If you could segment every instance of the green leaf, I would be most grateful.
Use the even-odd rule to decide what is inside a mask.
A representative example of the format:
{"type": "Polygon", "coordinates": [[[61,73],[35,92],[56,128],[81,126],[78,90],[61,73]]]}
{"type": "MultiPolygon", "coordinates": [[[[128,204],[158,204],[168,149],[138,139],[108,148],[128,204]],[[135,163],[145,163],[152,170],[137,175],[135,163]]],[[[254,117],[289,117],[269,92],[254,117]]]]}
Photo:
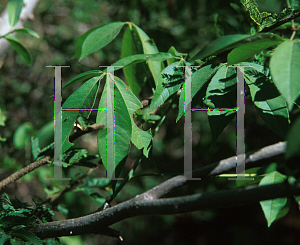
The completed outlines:
{"type": "Polygon", "coordinates": [[[74,56],[71,58],[78,58],[79,56],[79,61],[83,58],[92,53],[96,51],[101,49],[111,42],[118,34],[125,23],[126,22],[114,22],[98,27],[94,28],[88,31],[78,38],[76,45],[76,50],[74,56]]]}
{"type": "Polygon", "coordinates": [[[69,141],[69,137],[71,130],[72,132],[73,125],[76,119],[79,115],[88,118],[91,112],[92,111],[79,111],[81,109],[92,109],[94,105],[101,79],[103,78],[104,74],[99,77],[94,77],[90,79],[86,82],[72,94],[68,98],[64,103],[62,107],[64,109],[78,109],[78,111],[62,111],[62,153],[66,152],[72,145],[69,141]]]}
{"type": "Polygon", "coordinates": [[[135,125],[135,123],[133,123],[132,126],[132,135],[131,140],[134,145],[139,149],[142,149],[143,147],[143,153],[148,159],[149,155],[150,148],[149,146],[151,142],[152,138],[151,130],[145,131],[142,130],[135,125]]]}
{"type": "Polygon", "coordinates": [[[300,91],[300,85],[299,81],[300,73],[300,40],[294,40],[292,41],[286,40],[277,47],[272,56],[270,60],[270,70],[274,81],[281,94],[284,96],[287,102],[289,110],[291,111],[293,107],[295,100],[299,97],[300,91]]]}
{"type": "Polygon", "coordinates": [[[171,46],[168,51],[168,53],[169,53],[174,57],[171,58],[167,60],[167,64],[170,65],[176,61],[176,58],[173,58],[175,57],[179,57],[183,55],[182,54],[178,52],[175,48],[176,47],[171,46]]]}
{"type": "Polygon", "coordinates": [[[247,43],[242,45],[239,47],[232,50],[228,55],[228,65],[232,65],[246,60],[246,59],[250,58],[256,54],[272,46],[277,45],[284,40],[284,39],[277,35],[273,34],[269,34],[265,34],[255,35],[256,39],[251,38],[251,41],[247,43]]]}
{"type": "MultiPolygon", "coordinates": [[[[262,168],[260,167],[257,167],[255,168],[246,169],[245,171],[245,174],[250,175],[249,178],[252,178],[248,180],[236,180],[236,187],[243,187],[255,184],[259,182],[260,182],[263,177],[264,176],[258,175],[257,176],[258,171],[262,168]]],[[[248,176],[247,177],[248,179],[248,176]]]]}
{"type": "Polygon", "coordinates": [[[39,131],[37,135],[37,139],[38,137],[40,147],[43,148],[45,147],[54,141],[54,124],[53,120],[43,126],[39,131]]]}
{"type": "Polygon", "coordinates": [[[293,124],[288,134],[287,139],[287,148],[285,154],[285,158],[288,159],[292,157],[300,154],[300,117],[298,117],[296,121],[293,124]]]}
{"type": "Polygon", "coordinates": [[[18,127],[14,135],[13,141],[16,148],[19,149],[23,148],[25,145],[25,144],[29,142],[33,131],[33,127],[31,123],[27,122],[25,123],[24,123],[18,127]]]}
{"type": "MultiPolygon", "coordinates": [[[[181,87],[181,83],[184,82],[184,75],[183,71],[178,71],[179,67],[181,63],[183,62],[180,61],[173,63],[164,69],[161,73],[159,78],[158,85],[153,96],[150,107],[150,111],[152,111],[157,107],[161,105],[167,101],[170,96],[177,92],[180,88],[181,87]]],[[[182,69],[184,69],[183,66],[182,69]]]]}
{"type": "Polygon", "coordinates": [[[15,26],[19,20],[20,15],[23,7],[23,0],[10,0],[7,4],[7,9],[9,22],[11,27],[15,26]]]}
{"type": "Polygon", "coordinates": [[[100,77],[103,72],[104,71],[96,70],[92,70],[80,74],[70,80],[64,85],[62,89],[63,91],[68,88],[83,81],[87,80],[95,76],[99,76],[100,79],[100,77]]]}
{"type": "Polygon", "coordinates": [[[19,29],[15,29],[14,32],[23,33],[31,35],[37,38],[39,38],[39,35],[34,31],[30,29],[26,28],[21,28],[19,29]]]}
{"type": "MultiPolygon", "coordinates": [[[[131,32],[135,32],[136,33],[132,35],[136,35],[137,34],[140,40],[140,44],[142,45],[144,55],[145,54],[154,54],[159,52],[155,43],[152,39],[149,38],[149,37],[144,31],[134,24],[133,23],[131,32]]],[[[159,75],[164,67],[163,63],[156,61],[148,61],[148,65],[157,87],[158,83],[159,75]]]]}
{"type": "Polygon", "coordinates": [[[248,38],[252,38],[254,36],[242,34],[237,34],[235,35],[230,35],[222,37],[211,42],[206,46],[189,61],[193,61],[198,59],[201,60],[207,57],[215,54],[224,52],[224,51],[232,49],[239,46],[243,43],[242,41],[248,38]]]}
{"type": "MultiPolygon", "coordinates": [[[[195,96],[205,85],[212,77],[217,71],[219,68],[219,66],[209,65],[202,67],[198,70],[196,72],[192,73],[192,100],[194,101],[198,100],[197,96],[195,96]]],[[[179,120],[184,113],[185,90],[185,83],[181,92],[179,102],[179,110],[176,122],[179,120]]]]}
{"type": "Polygon", "coordinates": [[[37,137],[36,138],[32,137],[31,140],[31,144],[33,159],[35,160],[38,156],[40,152],[39,141],[37,137]]]}
{"type": "MultiPolygon", "coordinates": [[[[212,79],[208,86],[206,94],[206,101],[211,104],[212,107],[217,109],[220,108],[236,108],[236,85],[237,77],[236,70],[232,67],[221,66],[217,72],[212,79]]],[[[217,110],[212,110],[207,112],[210,126],[212,135],[212,144],[214,144],[218,137],[231,120],[236,116],[236,111],[225,110],[221,111],[217,110]]]]}
{"type": "MultiPolygon", "coordinates": [[[[287,202],[287,198],[286,197],[284,198],[279,198],[271,200],[261,201],[260,202],[262,208],[268,223],[268,227],[274,222],[282,209],[283,209],[287,202]]],[[[276,171],[273,172],[268,174],[260,181],[259,187],[260,186],[267,185],[283,182],[286,178],[287,177],[283,175],[276,171]]]]}
{"type": "MultiPolygon", "coordinates": [[[[2,111],[0,107],[0,126],[5,126],[6,117],[4,113],[2,111]]],[[[4,141],[2,142],[6,141],[6,138],[2,138],[0,134],[0,141],[4,141]]]]}
{"type": "MultiPolygon", "coordinates": [[[[260,72],[265,68],[261,65],[258,71],[253,67],[245,67],[244,74],[245,80],[249,87],[251,95],[252,100],[256,108],[258,114],[265,122],[268,127],[282,138],[285,139],[289,126],[289,115],[285,99],[278,91],[274,84],[269,79],[266,75],[260,72]]],[[[256,64],[255,67],[260,66],[256,64]]]]}
{"type": "MultiPolygon", "coordinates": [[[[115,76],[114,79],[114,113],[115,117],[114,124],[114,136],[115,138],[114,142],[114,146],[107,146],[107,125],[103,130],[99,130],[97,139],[99,152],[106,170],[107,168],[107,147],[114,147],[114,165],[115,169],[128,154],[130,147],[130,142],[132,135],[132,127],[133,122],[132,117],[135,110],[142,107],[141,103],[138,99],[132,92],[125,84],[121,79],[115,76]]],[[[106,101],[108,96],[112,96],[112,91],[107,88],[110,81],[107,81],[104,88],[100,101],[99,105],[99,109],[107,108],[106,101]]],[[[97,124],[101,123],[106,125],[106,111],[98,111],[96,122],[97,124]]]]}
{"type": "MultiPolygon", "coordinates": [[[[124,67],[123,68],[123,72],[127,83],[135,95],[138,95],[141,91],[146,81],[146,73],[147,69],[146,64],[138,64],[140,63],[134,64],[134,63],[128,66],[124,67]]],[[[132,55],[139,54],[143,53],[142,47],[137,34],[136,32],[131,31],[131,26],[132,25],[128,26],[123,36],[122,43],[121,54],[121,58],[125,58],[132,55]]]]}
{"type": "Polygon", "coordinates": [[[19,41],[17,38],[11,35],[6,35],[4,37],[18,53],[22,58],[28,67],[29,66],[30,66],[32,62],[32,58],[31,54],[27,48],[21,43],[19,41]]]}

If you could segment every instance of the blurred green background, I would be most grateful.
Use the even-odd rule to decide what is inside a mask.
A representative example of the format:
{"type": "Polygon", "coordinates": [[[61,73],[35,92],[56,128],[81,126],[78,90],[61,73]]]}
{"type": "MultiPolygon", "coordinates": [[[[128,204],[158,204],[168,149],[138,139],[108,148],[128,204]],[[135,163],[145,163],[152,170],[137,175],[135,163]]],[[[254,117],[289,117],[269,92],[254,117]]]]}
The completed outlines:
{"type": "MultiPolygon", "coordinates": [[[[181,53],[189,53],[191,57],[211,41],[224,35],[250,33],[251,23],[250,19],[238,0],[224,1],[199,0],[191,1],[169,0],[164,1],[142,0],[97,1],[93,0],[59,0],[55,1],[45,0],[39,3],[34,11],[35,18],[26,22],[25,27],[31,28],[40,35],[40,40],[27,35],[18,35],[22,42],[31,52],[34,60],[32,66],[27,67],[22,60],[12,48],[8,49],[6,55],[1,61],[0,80],[0,107],[7,118],[5,127],[0,127],[0,135],[8,140],[0,146],[0,180],[33,161],[27,148],[15,149],[13,142],[13,136],[17,128],[25,122],[31,123],[33,135],[47,124],[53,122],[53,94],[54,68],[46,68],[47,65],[70,65],[71,67],[62,69],[63,84],[73,77],[85,71],[98,69],[99,65],[110,65],[120,58],[122,31],[115,40],[100,51],[96,52],[80,61],[70,59],[74,54],[76,41],[81,34],[94,27],[116,21],[132,21],[141,28],[155,41],[159,51],[166,52],[172,45],[181,53]]],[[[75,238],[61,239],[67,244],[178,244],[271,244],[294,244],[299,239],[300,219],[295,206],[287,217],[268,228],[259,204],[228,209],[207,210],[171,216],[146,216],[129,219],[112,226],[120,230],[125,241],[122,243],[109,237],[89,235],[75,238]]],[[[137,171],[166,173],[166,177],[145,177],[132,180],[124,189],[113,204],[126,200],[160,183],[170,177],[169,173],[179,173],[183,171],[183,118],[176,124],[177,109],[173,108],[155,137],[153,151],[156,167],[144,159],[137,171]]],[[[197,168],[220,160],[235,155],[235,120],[225,129],[215,145],[211,148],[211,136],[206,112],[193,112],[193,167],[197,168]]],[[[245,133],[246,151],[252,151],[282,140],[266,127],[264,123],[258,116],[250,100],[246,100],[245,133]]],[[[46,197],[40,182],[47,174],[50,178],[53,170],[48,167],[41,168],[4,190],[9,194],[30,202],[32,196],[46,197]]],[[[56,219],[72,218],[87,214],[97,208],[92,198],[83,193],[65,195],[61,200],[71,210],[68,215],[57,214],[56,219]]],[[[183,195],[229,188],[235,185],[235,181],[229,181],[225,178],[212,178],[178,190],[177,195],[183,195]]],[[[261,11],[276,12],[285,7],[285,1],[276,0],[259,0],[258,4],[261,11]]],[[[79,140],[78,145],[95,152],[95,134],[79,140]]],[[[63,101],[78,88],[78,85],[63,92],[63,101]]],[[[0,12],[2,12],[8,1],[1,1],[0,12]]],[[[103,174],[103,169],[92,175],[103,174]]],[[[131,167],[130,158],[126,167],[131,167]]]]}

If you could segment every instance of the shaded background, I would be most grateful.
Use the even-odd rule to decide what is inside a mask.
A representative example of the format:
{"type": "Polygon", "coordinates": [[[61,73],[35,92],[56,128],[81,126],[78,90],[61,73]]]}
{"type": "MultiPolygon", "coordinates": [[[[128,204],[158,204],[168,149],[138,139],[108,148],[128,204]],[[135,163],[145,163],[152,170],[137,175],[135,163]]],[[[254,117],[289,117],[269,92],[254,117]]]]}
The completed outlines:
{"type": "MultiPolygon", "coordinates": [[[[110,65],[120,58],[122,31],[115,40],[100,51],[92,54],[80,61],[70,59],[74,54],[76,40],[81,34],[94,27],[116,21],[132,21],[141,28],[155,41],[160,52],[167,52],[172,45],[181,53],[188,53],[192,56],[211,41],[223,35],[242,33],[250,33],[251,21],[239,1],[210,1],[206,0],[188,1],[171,0],[163,1],[145,0],[141,1],[127,0],[121,1],[69,0],[47,1],[40,2],[35,10],[35,20],[26,22],[25,27],[31,28],[40,35],[40,40],[26,35],[19,35],[22,43],[32,52],[34,63],[28,68],[12,48],[7,51],[0,72],[0,107],[7,117],[6,126],[0,128],[0,135],[8,140],[0,146],[0,175],[1,179],[32,162],[28,149],[15,149],[13,142],[13,135],[17,128],[26,121],[32,124],[34,136],[45,124],[53,122],[53,92],[54,68],[46,68],[47,65],[70,65],[71,67],[62,69],[63,84],[73,77],[85,71],[97,69],[99,65],[110,65]]],[[[278,243],[285,244],[295,244],[299,240],[300,218],[296,203],[292,202],[289,214],[282,220],[275,222],[269,229],[259,204],[228,209],[206,210],[191,213],[169,216],[142,216],[123,221],[112,226],[120,230],[125,241],[121,243],[112,238],[91,235],[73,238],[61,239],[67,244],[154,244],[249,244],[278,243]]],[[[145,177],[132,180],[124,189],[113,204],[126,200],[160,183],[172,174],[183,172],[183,119],[175,123],[178,110],[174,108],[155,136],[153,152],[156,166],[144,159],[137,172],[153,172],[166,173],[165,177],[145,177]]],[[[215,145],[211,148],[211,135],[206,112],[193,112],[193,167],[197,168],[220,160],[235,155],[235,120],[226,128],[215,145]]],[[[266,127],[264,123],[258,116],[250,100],[246,100],[245,133],[246,151],[252,151],[282,140],[266,127]]],[[[52,171],[50,167],[43,167],[4,189],[12,197],[16,196],[22,200],[31,202],[31,196],[46,197],[44,186],[51,188],[51,184],[42,180],[46,177],[51,177],[52,171]]],[[[66,194],[59,202],[66,204],[70,211],[68,215],[56,212],[55,220],[76,217],[90,213],[97,208],[97,203],[89,196],[82,192],[66,194]]],[[[210,178],[178,190],[175,195],[184,195],[230,188],[235,185],[235,181],[229,181],[225,178],[210,178]]],[[[260,11],[275,12],[285,7],[285,1],[262,1],[258,1],[260,11]]],[[[95,135],[88,135],[77,141],[78,146],[87,148],[92,152],[97,151],[95,135]]],[[[63,92],[63,101],[78,88],[79,84],[63,92]]],[[[136,152],[134,148],[126,166],[130,168],[136,152]]],[[[76,168],[69,173],[75,174],[79,171],[87,171],[87,168],[76,168]]],[[[0,8],[1,13],[8,1],[1,1],[0,8]]],[[[98,174],[103,176],[104,169],[94,172],[94,178],[98,174]]]]}

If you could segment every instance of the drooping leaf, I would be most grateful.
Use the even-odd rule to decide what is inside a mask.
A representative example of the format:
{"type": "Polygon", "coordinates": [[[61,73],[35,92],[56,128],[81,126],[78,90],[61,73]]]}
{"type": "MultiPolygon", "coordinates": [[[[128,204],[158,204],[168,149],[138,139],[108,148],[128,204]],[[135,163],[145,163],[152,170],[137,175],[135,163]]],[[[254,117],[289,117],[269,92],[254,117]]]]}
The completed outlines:
{"type": "MultiPolygon", "coordinates": [[[[140,40],[140,43],[143,49],[143,53],[146,54],[154,54],[159,52],[157,47],[154,41],[151,39],[149,37],[144,31],[134,24],[132,25],[132,29],[131,31],[136,33],[135,35],[137,34],[140,40]]],[[[158,81],[159,75],[164,68],[164,64],[158,61],[147,61],[148,65],[156,85],[158,84],[158,81]]]]}
{"type": "Polygon", "coordinates": [[[300,73],[300,44],[299,40],[291,40],[293,41],[286,40],[277,47],[272,56],[270,60],[270,70],[274,81],[277,87],[280,92],[285,98],[287,102],[289,110],[291,111],[293,107],[295,100],[299,97],[300,93],[300,85],[299,81],[300,73]]]}
{"type": "MultiPolygon", "coordinates": [[[[147,68],[146,64],[137,63],[133,63],[133,64],[123,67],[123,72],[127,83],[135,95],[138,95],[142,89],[146,81],[146,74],[147,68]]],[[[129,56],[134,55],[141,54],[143,53],[143,49],[137,33],[133,31],[131,31],[132,27],[131,23],[127,28],[123,35],[121,53],[121,58],[126,58],[129,56]]],[[[117,69],[118,67],[114,68],[117,69]]]]}
{"type": "Polygon", "coordinates": [[[19,41],[17,38],[11,35],[6,35],[4,37],[18,53],[22,58],[27,66],[30,66],[32,62],[32,58],[31,54],[27,48],[21,43],[19,41]]]}
{"type": "Polygon", "coordinates": [[[144,131],[139,128],[133,123],[132,131],[132,135],[131,140],[134,145],[139,149],[142,149],[143,147],[143,153],[148,159],[150,150],[149,146],[151,142],[152,139],[152,135],[150,130],[148,131],[144,131]]]}
{"type": "Polygon", "coordinates": [[[7,4],[7,8],[9,23],[11,27],[15,26],[19,20],[20,15],[23,7],[23,0],[10,0],[7,4]]]}
{"type": "MultiPolygon", "coordinates": [[[[286,197],[284,198],[280,198],[269,200],[264,201],[260,201],[261,206],[265,215],[266,219],[268,223],[268,228],[274,222],[282,209],[283,209],[287,202],[287,198],[286,197]]],[[[260,181],[260,182],[259,186],[268,185],[269,185],[282,182],[285,180],[286,176],[283,175],[276,171],[273,172],[268,174],[260,181]]]]}
{"type": "Polygon", "coordinates": [[[114,79],[114,91],[108,89],[108,81],[105,85],[99,105],[99,109],[107,109],[106,101],[108,97],[114,95],[114,120],[113,124],[114,132],[114,146],[107,145],[107,134],[109,133],[107,127],[113,125],[107,125],[107,114],[106,110],[98,111],[96,123],[101,123],[107,126],[104,128],[104,129],[99,131],[97,139],[98,143],[98,147],[101,158],[106,169],[107,169],[107,155],[108,147],[112,147],[114,154],[114,170],[128,154],[130,147],[130,142],[132,135],[132,122],[133,124],[132,116],[135,110],[143,106],[138,99],[132,92],[125,84],[121,79],[115,76],[114,79]]]}
{"type": "Polygon", "coordinates": [[[268,127],[277,134],[284,139],[285,139],[289,126],[289,115],[285,99],[278,91],[274,84],[270,80],[266,75],[261,72],[264,68],[261,65],[258,70],[254,68],[260,65],[255,64],[255,67],[245,67],[244,74],[245,80],[249,87],[251,95],[252,100],[256,108],[258,114],[265,122],[268,127]]]}

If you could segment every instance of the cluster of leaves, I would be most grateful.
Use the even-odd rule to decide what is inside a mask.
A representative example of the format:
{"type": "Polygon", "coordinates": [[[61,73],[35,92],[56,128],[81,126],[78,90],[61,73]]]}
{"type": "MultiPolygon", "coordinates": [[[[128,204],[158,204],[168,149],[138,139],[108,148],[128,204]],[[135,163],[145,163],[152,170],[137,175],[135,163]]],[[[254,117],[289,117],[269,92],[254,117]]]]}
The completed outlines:
{"type": "MultiPolygon", "coordinates": [[[[210,43],[189,60],[187,54],[180,53],[173,46],[166,52],[159,52],[155,42],[140,28],[132,22],[115,22],[91,29],[78,38],[74,58],[81,59],[101,49],[115,39],[123,27],[126,27],[122,40],[121,59],[104,70],[95,70],[82,73],[70,80],[63,88],[64,90],[78,83],[84,82],[82,86],[69,96],[63,105],[62,125],[63,129],[62,140],[62,151],[65,155],[63,167],[67,167],[76,163],[83,164],[87,157],[86,151],[72,149],[73,144],[69,142],[69,136],[78,117],[87,118],[91,117],[91,108],[98,111],[94,123],[107,125],[103,130],[99,130],[97,138],[99,153],[106,169],[110,163],[107,149],[108,135],[114,133],[114,150],[113,167],[122,169],[131,147],[131,142],[141,151],[145,157],[151,160],[152,139],[165,117],[170,107],[177,106],[178,112],[177,121],[185,114],[185,90],[186,86],[185,73],[191,72],[192,90],[191,88],[192,107],[208,108],[209,121],[214,143],[225,128],[235,117],[235,110],[220,110],[217,108],[236,108],[237,69],[243,69],[246,83],[249,89],[251,98],[259,116],[264,120],[267,126],[282,138],[288,141],[286,159],[293,157],[299,153],[300,137],[295,137],[300,131],[300,119],[289,129],[290,119],[289,115],[295,104],[299,107],[298,99],[300,91],[298,79],[300,75],[299,69],[300,45],[299,39],[290,40],[273,33],[252,33],[253,35],[241,34],[225,36],[210,43]],[[141,93],[146,84],[154,91],[153,97],[149,109],[144,109],[138,97],[141,93]],[[160,115],[154,115],[150,113],[167,102],[171,105],[165,110],[160,115]],[[106,80],[98,107],[95,109],[95,101],[101,84],[106,80]],[[113,72],[122,69],[127,84],[119,77],[115,76],[113,72]],[[140,129],[137,122],[153,122],[151,128],[144,125],[140,129]],[[264,60],[267,56],[265,52],[272,52],[269,65],[264,60]],[[114,110],[114,117],[107,117],[107,111],[114,110]],[[253,56],[259,59],[253,60],[253,56]]],[[[241,0],[255,22],[262,27],[270,26],[298,10],[299,1],[293,1],[293,8],[285,10],[278,15],[263,14],[258,11],[255,1],[245,1],[241,0]]],[[[278,205],[267,201],[261,202],[269,225],[277,218],[281,216],[288,200],[284,198],[278,205]]],[[[268,184],[280,182],[287,178],[287,175],[279,174],[274,171],[260,177],[260,184],[268,184]]],[[[113,198],[120,190],[131,178],[139,160],[137,160],[130,172],[120,185],[112,184],[113,198]]],[[[93,190],[85,187],[106,187],[108,183],[94,181],[91,183],[84,183],[82,187],[91,196],[93,190]]],[[[33,145],[35,159],[39,158],[39,148],[33,145]]],[[[116,177],[120,177],[120,171],[116,171],[116,177]]]]}
{"type": "Polygon", "coordinates": [[[37,205],[33,207],[27,203],[19,201],[17,198],[9,200],[11,199],[4,193],[0,199],[0,244],[8,245],[9,244],[38,244],[42,245],[42,240],[35,235],[31,232],[24,229],[23,228],[27,226],[31,226],[41,223],[37,220],[39,220],[44,223],[53,221],[52,216],[54,215],[52,211],[44,205],[37,205]]]}
{"type": "MultiPolygon", "coordinates": [[[[186,83],[184,77],[189,67],[202,65],[198,68],[194,67],[191,73],[192,87],[192,107],[199,105],[203,108],[215,108],[208,111],[209,121],[214,143],[227,125],[235,116],[235,110],[218,110],[217,108],[236,108],[236,69],[243,69],[246,83],[250,91],[250,96],[259,116],[264,120],[267,126],[283,139],[287,138],[289,127],[289,113],[293,108],[299,95],[300,89],[297,78],[300,76],[298,68],[300,53],[300,40],[289,40],[272,33],[259,33],[252,35],[241,34],[225,36],[210,43],[191,59],[187,60],[187,55],[179,52],[172,46],[167,53],[159,52],[153,40],[137,26],[130,22],[115,22],[89,30],[78,39],[74,58],[82,58],[104,47],[118,35],[122,27],[127,25],[122,41],[122,58],[111,66],[114,71],[122,68],[129,87],[118,77],[112,74],[108,68],[103,71],[92,71],[83,73],[70,80],[63,89],[67,88],[82,81],[86,81],[79,89],[68,98],[62,108],[93,108],[101,80],[106,76],[106,83],[99,103],[96,123],[101,123],[107,125],[114,125],[115,143],[115,156],[113,165],[120,168],[129,152],[131,142],[139,149],[143,149],[143,154],[148,158],[153,136],[163,119],[163,115],[155,122],[154,131],[144,131],[137,127],[133,118],[147,121],[150,112],[168,101],[172,104],[176,104],[179,109],[177,121],[184,115],[185,87],[186,83]],[[145,85],[146,80],[154,91],[154,93],[148,113],[141,113],[142,105],[137,97],[145,85]],[[262,60],[247,62],[250,58],[277,45],[271,57],[269,67],[263,64],[262,60]],[[106,117],[107,103],[108,98],[114,98],[114,121],[108,121],[106,117]],[[218,55],[225,53],[229,55],[221,62],[216,59],[218,55]],[[178,105],[175,99],[180,92],[178,105]]],[[[63,119],[70,118],[63,123],[63,153],[73,145],[67,140],[77,116],[89,117],[90,112],[82,112],[66,111],[63,115],[63,119]]],[[[108,127],[98,132],[98,144],[99,152],[105,167],[109,164],[107,158],[107,143],[108,127]]],[[[266,18],[255,16],[255,1],[250,1],[246,7],[254,20],[264,27],[271,25],[270,21],[266,24],[266,18]]],[[[300,145],[294,137],[289,136],[286,157],[290,158],[299,152],[292,144],[300,145]]],[[[286,10],[272,21],[272,24],[285,16],[290,15],[291,11],[286,10]]],[[[283,206],[279,206],[276,214],[277,216],[283,206]]],[[[120,172],[116,172],[118,178],[120,172]]]]}

